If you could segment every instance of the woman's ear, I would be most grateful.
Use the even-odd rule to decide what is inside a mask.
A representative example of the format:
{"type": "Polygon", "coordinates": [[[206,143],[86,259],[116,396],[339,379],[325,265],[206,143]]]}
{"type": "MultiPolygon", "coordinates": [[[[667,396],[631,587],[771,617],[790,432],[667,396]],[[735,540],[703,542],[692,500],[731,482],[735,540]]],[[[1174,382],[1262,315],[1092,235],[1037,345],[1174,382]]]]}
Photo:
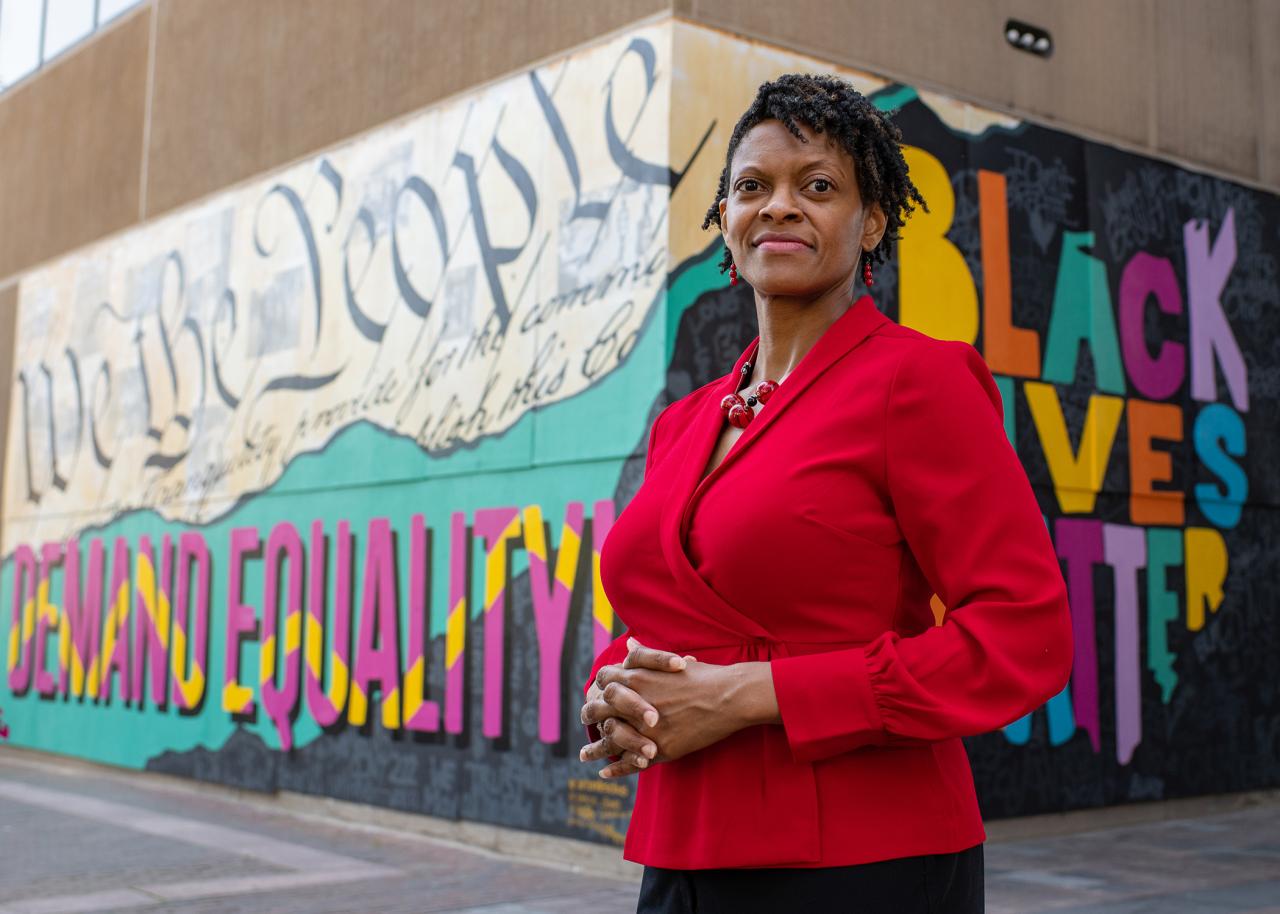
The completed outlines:
{"type": "Polygon", "coordinates": [[[882,238],[887,228],[887,218],[880,203],[877,201],[872,203],[864,209],[864,217],[862,243],[862,248],[867,251],[874,250],[882,238]]]}
{"type": "Polygon", "coordinates": [[[718,202],[718,206],[720,225],[723,235],[724,229],[725,216],[727,207],[727,197],[721,197],[718,202]]]}

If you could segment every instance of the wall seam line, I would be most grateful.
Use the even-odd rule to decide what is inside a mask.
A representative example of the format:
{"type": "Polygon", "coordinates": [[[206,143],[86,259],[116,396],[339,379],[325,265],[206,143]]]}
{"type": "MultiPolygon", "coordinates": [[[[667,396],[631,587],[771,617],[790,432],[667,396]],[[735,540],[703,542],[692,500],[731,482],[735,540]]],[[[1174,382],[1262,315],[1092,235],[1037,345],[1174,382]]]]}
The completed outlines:
{"type": "Polygon", "coordinates": [[[147,194],[149,175],[149,149],[155,78],[159,0],[150,0],[150,10],[147,73],[144,97],[143,129],[140,160],[138,222],[145,221],[147,210],[147,194]]]}
{"type": "Polygon", "coordinates": [[[1260,33],[1262,23],[1261,0],[1253,0],[1251,7],[1251,49],[1253,64],[1255,95],[1254,107],[1255,111],[1255,153],[1254,174],[1260,180],[1265,180],[1268,176],[1266,166],[1267,113],[1265,101],[1266,92],[1265,71],[1260,33]]]}
{"type": "Polygon", "coordinates": [[[1156,0],[1147,0],[1148,28],[1148,36],[1151,65],[1148,70],[1147,140],[1147,148],[1154,151],[1158,149],[1158,128],[1159,90],[1160,86],[1159,73],[1160,61],[1159,57],[1160,45],[1157,28],[1156,0]]]}

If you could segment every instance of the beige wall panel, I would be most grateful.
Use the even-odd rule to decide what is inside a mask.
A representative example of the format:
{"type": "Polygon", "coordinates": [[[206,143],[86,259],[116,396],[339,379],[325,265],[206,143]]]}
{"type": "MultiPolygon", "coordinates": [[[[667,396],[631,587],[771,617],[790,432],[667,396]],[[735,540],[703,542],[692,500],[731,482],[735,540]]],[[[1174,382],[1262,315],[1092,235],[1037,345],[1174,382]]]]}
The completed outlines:
{"type": "Polygon", "coordinates": [[[994,40],[1001,47],[993,51],[1008,69],[1014,109],[1059,123],[1064,128],[1074,127],[1141,145],[1150,144],[1154,75],[1154,41],[1151,18],[1153,0],[1081,0],[1046,3],[1039,0],[1010,0],[998,4],[997,22],[987,23],[979,39],[984,47],[994,40]],[[1018,51],[1004,44],[1003,25],[1010,17],[1048,30],[1054,41],[1053,55],[1046,59],[1018,51]]]}
{"type": "Polygon", "coordinates": [[[925,80],[1007,106],[1013,99],[1002,32],[1002,5],[995,0],[973,0],[964,4],[964,16],[948,15],[936,0],[899,0],[891,4],[857,0],[835,4],[827,0],[793,0],[787,3],[743,3],[736,0],[688,0],[688,15],[701,22],[805,51],[832,62],[880,72],[893,77],[925,80]]]}
{"type": "Polygon", "coordinates": [[[138,213],[150,15],[145,9],[0,98],[0,279],[137,221],[138,213]]]}
{"type": "Polygon", "coordinates": [[[1280,188],[1280,4],[1271,0],[1255,0],[1254,52],[1257,56],[1256,62],[1259,121],[1261,132],[1259,145],[1260,155],[1260,179],[1270,186],[1280,188]]]}
{"type": "Polygon", "coordinates": [[[159,213],[388,120],[669,7],[669,0],[622,0],[606,3],[544,0],[535,6],[514,8],[502,2],[455,3],[438,0],[367,0],[356,3],[304,0],[157,0],[158,34],[146,215],[159,213]]]}
{"type": "Polygon", "coordinates": [[[821,0],[806,0],[785,4],[744,4],[726,0],[691,0],[691,14],[701,21],[809,50],[840,63],[872,69],[996,104],[1138,143],[1147,143],[1152,44],[1147,0],[1119,3],[1109,0],[1045,3],[1040,0],[983,0],[945,6],[933,0],[901,0],[893,5],[859,1],[835,5],[821,0]],[[1055,39],[1054,55],[1047,60],[1009,48],[1002,35],[1008,18],[1017,18],[1048,29],[1055,39]]]}
{"type": "Polygon", "coordinates": [[[1280,181],[1280,105],[1272,97],[1280,92],[1280,51],[1270,36],[1280,35],[1280,4],[1270,0],[1229,0],[1212,4],[1199,0],[983,0],[943,5],[933,0],[899,0],[891,5],[858,0],[833,5],[825,0],[795,0],[786,4],[743,3],[736,0],[677,0],[674,10],[702,23],[801,50],[830,61],[913,82],[1088,133],[1151,149],[1274,186],[1280,181]],[[1003,39],[1003,24],[1012,17],[1047,28],[1055,40],[1055,54],[1046,60],[1012,50],[1003,39]]]}
{"type": "Polygon", "coordinates": [[[1158,67],[1156,149],[1252,178],[1259,178],[1257,80],[1253,57],[1253,0],[1218,0],[1212,4],[1199,0],[1160,0],[1157,7],[1156,24],[1158,67]]]}

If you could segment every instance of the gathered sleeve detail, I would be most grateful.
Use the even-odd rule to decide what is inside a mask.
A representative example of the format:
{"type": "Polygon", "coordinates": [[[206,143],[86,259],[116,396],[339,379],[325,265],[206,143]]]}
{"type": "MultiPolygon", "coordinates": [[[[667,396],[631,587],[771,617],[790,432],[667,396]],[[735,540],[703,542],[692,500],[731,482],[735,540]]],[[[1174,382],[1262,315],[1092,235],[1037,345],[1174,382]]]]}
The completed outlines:
{"type": "Polygon", "coordinates": [[[923,339],[907,345],[889,386],[884,426],[885,482],[900,531],[923,576],[947,608],[942,624],[909,637],[890,630],[863,647],[772,660],[771,666],[782,722],[794,757],[814,761],[865,746],[948,739],[996,730],[1040,705],[1062,689],[1070,676],[1073,643],[1066,588],[1056,554],[1025,471],[1004,432],[999,392],[981,355],[970,344],[923,339]]]}

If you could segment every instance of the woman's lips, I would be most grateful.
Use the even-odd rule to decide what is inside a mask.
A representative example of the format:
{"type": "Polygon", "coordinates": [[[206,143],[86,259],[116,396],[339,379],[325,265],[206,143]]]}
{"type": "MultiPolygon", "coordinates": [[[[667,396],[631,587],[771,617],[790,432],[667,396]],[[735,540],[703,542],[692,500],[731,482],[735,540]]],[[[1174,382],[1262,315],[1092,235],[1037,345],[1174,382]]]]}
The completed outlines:
{"type": "Polygon", "coordinates": [[[803,242],[795,241],[768,240],[762,241],[757,245],[757,249],[766,252],[775,252],[779,253],[796,252],[809,250],[809,246],[803,242]]]}

